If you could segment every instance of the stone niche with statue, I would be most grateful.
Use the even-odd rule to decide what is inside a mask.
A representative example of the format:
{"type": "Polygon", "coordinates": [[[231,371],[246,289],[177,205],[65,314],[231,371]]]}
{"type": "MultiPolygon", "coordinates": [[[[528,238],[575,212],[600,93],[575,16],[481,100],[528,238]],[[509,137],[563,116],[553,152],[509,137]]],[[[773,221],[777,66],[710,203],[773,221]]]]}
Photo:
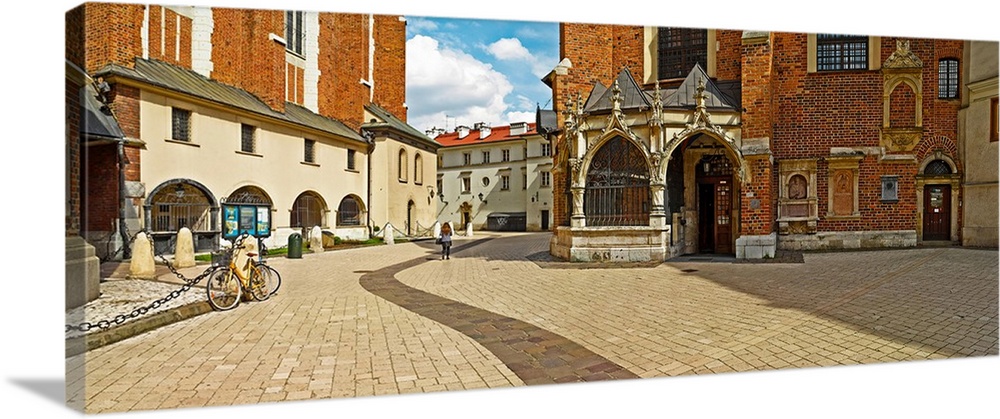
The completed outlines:
{"type": "Polygon", "coordinates": [[[795,159],[793,160],[782,160],[779,164],[779,172],[780,186],[778,204],[778,226],[780,235],[799,234],[815,234],[817,230],[818,214],[817,179],[817,159],[795,159]]]}

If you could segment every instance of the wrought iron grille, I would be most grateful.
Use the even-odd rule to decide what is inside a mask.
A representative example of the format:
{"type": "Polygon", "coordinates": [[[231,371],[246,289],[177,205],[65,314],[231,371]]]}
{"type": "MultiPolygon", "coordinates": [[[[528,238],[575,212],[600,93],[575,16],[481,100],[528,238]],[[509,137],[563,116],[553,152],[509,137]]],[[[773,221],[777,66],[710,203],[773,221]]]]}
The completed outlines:
{"type": "Polygon", "coordinates": [[[939,61],[938,97],[944,99],[953,99],[958,97],[959,75],[958,59],[948,58],[939,61]]]}
{"type": "Polygon", "coordinates": [[[321,199],[317,196],[308,193],[304,193],[297,198],[293,205],[292,212],[291,223],[293,227],[301,227],[310,228],[314,226],[323,226],[322,217],[324,209],[324,205],[321,199]]]}
{"type": "Polygon", "coordinates": [[[943,160],[935,160],[927,164],[924,170],[924,175],[942,175],[951,174],[952,172],[951,166],[943,160]]]}
{"type": "Polygon", "coordinates": [[[151,230],[155,232],[175,232],[185,227],[194,232],[211,231],[211,205],[208,199],[197,189],[188,185],[177,184],[177,186],[162,189],[152,198],[151,218],[152,223],[151,230]]]}
{"type": "Polygon", "coordinates": [[[598,150],[591,162],[587,174],[584,201],[584,210],[587,226],[637,226],[648,225],[650,201],[649,188],[649,174],[644,157],[640,150],[619,136],[609,141],[598,150]]]}
{"type": "Polygon", "coordinates": [[[706,66],[708,49],[707,40],[707,30],[671,27],[660,27],[658,31],[658,67],[660,79],[683,77],[698,63],[704,67],[706,66]]]}
{"type": "Polygon", "coordinates": [[[337,225],[350,226],[354,226],[361,225],[361,214],[360,205],[355,198],[351,196],[347,196],[339,203],[337,218],[337,225]]]}
{"type": "Polygon", "coordinates": [[[822,71],[853,70],[864,70],[868,68],[868,38],[864,36],[828,34],[817,34],[817,70],[822,71]]]}

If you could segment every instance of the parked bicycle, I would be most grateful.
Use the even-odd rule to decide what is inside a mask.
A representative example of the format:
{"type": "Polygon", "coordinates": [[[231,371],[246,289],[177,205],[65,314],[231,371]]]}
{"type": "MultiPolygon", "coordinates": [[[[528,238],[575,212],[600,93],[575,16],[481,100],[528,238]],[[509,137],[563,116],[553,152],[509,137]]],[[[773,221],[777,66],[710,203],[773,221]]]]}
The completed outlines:
{"type": "Polygon", "coordinates": [[[225,253],[228,265],[217,269],[210,275],[206,286],[209,304],[215,309],[222,311],[234,308],[246,297],[259,301],[263,301],[269,298],[280,284],[280,277],[274,269],[255,261],[257,253],[251,252],[246,253],[246,260],[241,268],[236,263],[236,254],[247,247],[242,243],[250,236],[245,234],[237,238],[230,250],[225,253]]]}
{"type": "Polygon", "coordinates": [[[277,291],[281,284],[281,277],[277,270],[266,264],[266,259],[262,258],[268,254],[267,246],[261,242],[261,249],[260,254],[256,263],[260,269],[262,274],[264,274],[266,284],[269,291],[269,295],[274,295],[277,291]]]}

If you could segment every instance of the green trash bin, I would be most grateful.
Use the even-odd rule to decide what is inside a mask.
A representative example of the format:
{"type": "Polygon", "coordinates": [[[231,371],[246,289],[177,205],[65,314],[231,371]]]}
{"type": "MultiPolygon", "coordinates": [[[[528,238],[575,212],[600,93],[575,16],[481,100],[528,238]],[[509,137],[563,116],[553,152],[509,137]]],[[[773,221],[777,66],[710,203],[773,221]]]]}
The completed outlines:
{"type": "Polygon", "coordinates": [[[294,233],[289,236],[288,245],[287,258],[302,258],[302,235],[298,233],[294,233]]]}

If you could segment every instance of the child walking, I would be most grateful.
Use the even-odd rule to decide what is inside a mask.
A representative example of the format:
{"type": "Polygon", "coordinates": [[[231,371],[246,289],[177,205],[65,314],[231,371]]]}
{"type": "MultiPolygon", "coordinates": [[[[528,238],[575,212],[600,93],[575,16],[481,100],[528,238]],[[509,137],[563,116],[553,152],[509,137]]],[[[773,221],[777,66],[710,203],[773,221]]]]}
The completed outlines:
{"type": "Polygon", "coordinates": [[[449,222],[448,224],[447,222],[442,225],[441,229],[441,233],[440,242],[442,246],[442,259],[450,259],[450,251],[452,243],[452,229],[449,222]]]}

